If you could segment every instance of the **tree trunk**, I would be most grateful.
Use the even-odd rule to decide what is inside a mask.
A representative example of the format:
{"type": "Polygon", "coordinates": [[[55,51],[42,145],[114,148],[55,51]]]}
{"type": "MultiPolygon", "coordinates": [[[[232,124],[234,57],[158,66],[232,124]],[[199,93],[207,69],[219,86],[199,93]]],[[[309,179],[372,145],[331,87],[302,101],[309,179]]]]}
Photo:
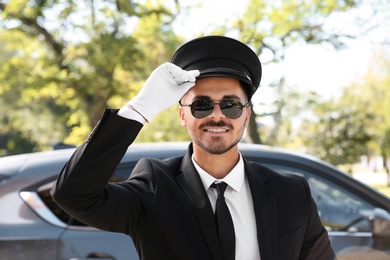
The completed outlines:
{"type": "Polygon", "coordinates": [[[250,105],[251,113],[251,115],[249,119],[249,122],[247,130],[248,134],[248,139],[249,139],[251,143],[260,144],[262,144],[261,137],[260,139],[260,134],[258,133],[258,129],[256,121],[256,118],[257,116],[253,109],[252,102],[250,105]]]}
{"type": "Polygon", "coordinates": [[[388,158],[386,152],[385,153],[384,148],[382,148],[382,152],[383,166],[387,175],[387,186],[390,187],[390,166],[388,164],[388,158]]]}

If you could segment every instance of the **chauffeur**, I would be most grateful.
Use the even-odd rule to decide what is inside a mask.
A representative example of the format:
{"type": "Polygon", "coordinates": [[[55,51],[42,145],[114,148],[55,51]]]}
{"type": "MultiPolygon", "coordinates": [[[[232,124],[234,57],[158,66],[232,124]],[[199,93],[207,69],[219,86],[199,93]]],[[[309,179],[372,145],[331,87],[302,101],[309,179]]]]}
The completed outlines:
{"type": "Polygon", "coordinates": [[[334,255],[326,232],[321,223],[306,180],[296,176],[283,176],[259,164],[247,160],[241,156],[237,144],[242,137],[250,116],[249,100],[260,84],[261,74],[261,64],[256,54],[246,45],[236,40],[220,36],[207,36],[190,41],[177,50],[171,61],[161,65],[153,71],[138,95],[119,111],[107,109],[87,140],[79,147],[64,167],[52,191],[55,201],[72,216],[92,226],[105,230],[124,233],[132,237],[141,259],[274,259],[333,259],[334,255]],[[151,122],[156,115],[176,102],[180,103],[179,114],[182,125],[187,128],[192,141],[184,157],[161,160],[151,159],[140,160],[127,181],[119,183],[106,183],[129,146],[134,140],[145,122],[151,122]]]}

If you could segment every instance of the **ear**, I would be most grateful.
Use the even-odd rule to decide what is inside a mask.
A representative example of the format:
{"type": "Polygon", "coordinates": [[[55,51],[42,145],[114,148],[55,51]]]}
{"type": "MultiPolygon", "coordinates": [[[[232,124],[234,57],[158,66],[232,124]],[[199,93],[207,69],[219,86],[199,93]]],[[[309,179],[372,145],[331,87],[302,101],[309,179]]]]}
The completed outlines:
{"type": "Polygon", "coordinates": [[[178,111],[181,122],[181,125],[184,127],[186,127],[186,125],[184,117],[184,111],[183,107],[180,106],[178,111]]]}

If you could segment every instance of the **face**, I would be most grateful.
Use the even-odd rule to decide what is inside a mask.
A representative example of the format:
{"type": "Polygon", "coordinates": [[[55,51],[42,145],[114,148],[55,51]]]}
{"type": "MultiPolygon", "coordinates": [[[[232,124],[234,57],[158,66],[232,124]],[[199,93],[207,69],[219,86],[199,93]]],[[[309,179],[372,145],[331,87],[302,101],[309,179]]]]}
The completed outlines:
{"type": "Polygon", "coordinates": [[[195,118],[191,112],[191,107],[183,106],[179,107],[179,113],[182,125],[186,127],[189,134],[194,144],[194,150],[198,148],[212,154],[222,154],[230,150],[235,147],[242,137],[249,120],[250,114],[250,110],[248,106],[242,108],[242,113],[238,118],[232,119],[223,114],[218,102],[222,100],[231,100],[240,101],[243,105],[248,102],[247,97],[239,81],[233,78],[217,77],[210,77],[197,80],[195,86],[190,89],[181,99],[181,105],[191,104],[197,100],[208,100],[215,101],[214,109],[206,116],[202,118],[195,118]]]}

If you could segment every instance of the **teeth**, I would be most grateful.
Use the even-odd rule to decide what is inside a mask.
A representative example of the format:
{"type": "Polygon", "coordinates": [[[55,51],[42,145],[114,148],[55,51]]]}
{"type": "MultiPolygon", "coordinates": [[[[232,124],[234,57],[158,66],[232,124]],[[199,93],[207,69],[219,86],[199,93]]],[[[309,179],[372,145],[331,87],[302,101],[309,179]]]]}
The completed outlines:
{"type": "Polygon", "coordinates": [[[222,129],[207,129],[208,132],[213,132],[218,133],[225,132],[228,130],[222,129]]]}

